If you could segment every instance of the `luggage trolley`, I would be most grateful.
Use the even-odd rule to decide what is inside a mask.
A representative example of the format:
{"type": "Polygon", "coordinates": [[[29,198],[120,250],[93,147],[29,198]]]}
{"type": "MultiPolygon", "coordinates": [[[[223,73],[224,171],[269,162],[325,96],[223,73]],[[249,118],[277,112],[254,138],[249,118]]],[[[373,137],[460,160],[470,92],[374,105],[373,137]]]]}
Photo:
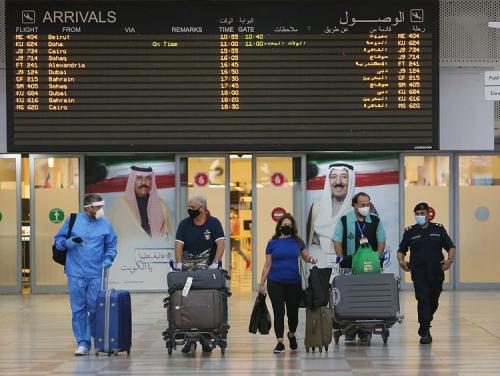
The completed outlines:
{"type": "MultiPolygon", "coordinates": [[[[227,287],[219,289],[213,288],[200,289],[199,287],[191,288],[189,294],[194,295],[203,300],[201,303],[194,303],[187,298],[182,296],[182,291],[178,290],[170,293],[171,289],[169,287],[169,295],[163,300],[165,309],[167,307],[168,328],[162,333],[169,356],[179,346],[183,346],[188,342],[192,353],[196,350],[197,342],[209,344],[213,351],[217,347],[219,347],[223,356],[227,347],[227,335],[230,328],[228,324],[228,312],[227,299],[232,295],[227,287]],[[194,311],[198,311],[197,315],[203,316],[203,309],[215,310],[212,315],[205,315],[205,317],[212,316],[222,318],[219,322],[214,325],[208,324],[203,325],[200,321],[201,327],[186,327],[175,325],[180,315],[175,312],[184,308],[194,311]]],[[[225,279],[229,280],[229,276],[226,272],[222,270],[225,279]]],[[[190,272],[185,274],[196,275],[197,272],[211,272],[205,271],[198,271],[196,272],[190,272]]],[[[171,260],[171,271],[176,271],[171,260]]],[[[180,312],[181,318],[184,314],[180,312]]],[[[221,263],[218,268],[221,269],[221,263]]]]}
{"type": "Polygon", "coordinates": [[[338,274],[333,278],[330,304],[332,309],[333,325],[334,329],[333,336],[335,344],[338,344],[341,336],[359,329],[366,331],[366,344],[370,345],[373,334],[381,335],[385,345],[388,341],[390,328],[396,323],[401,323],[405,316],[400,313],[399,298],[399,278],[391,273],[369,273],[352,275],[350,269],[344,269],[338,268],[338,274]]]}

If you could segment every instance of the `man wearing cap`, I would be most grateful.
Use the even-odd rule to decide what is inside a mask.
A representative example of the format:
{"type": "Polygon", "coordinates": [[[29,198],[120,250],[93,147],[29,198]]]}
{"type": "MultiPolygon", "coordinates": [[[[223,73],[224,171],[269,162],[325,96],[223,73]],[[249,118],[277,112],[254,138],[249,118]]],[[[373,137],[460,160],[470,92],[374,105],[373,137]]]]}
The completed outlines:
{"type": "Polygon", "coordinates": [[[91,347],[91,337],[95,337],[95,317],[97,298],[101,285],[102,270],[111,266],[117,253],[116,249],[117,239],[116,235],[111,224],[104,217],[104,202],[100,196],[95,194],[86,194],[84,200],[84,213],[78,213],[71,232],[71,236],[67,238],[69,226],[69,218],[65,222],[55,237],[55,246],[60,251],[67,251],[64,270],[68,280],[68,288],[72,313],[72,328],[78,346],[75,352],[77,356],[87,355],[91,347]]]}
{"type": "Polygon", "coordinates": [[[172,232],[170,217],[169,211],[165,202],[160,198],[156,184],[155,175],[151,167],[142,167],[132,166],[126,187],[125,194],[112,202],[109,214],[109,218],[113,224],[123,244],[128,244],[132,241],[143,241],[148,239],[165,241],[172,232]]]}
{"type": "Polygon", "coordinates": [[[355,187],[355,177],[353,167],[347,163],[339,162],[330,165],[325,181],[323,190],[320,198],[313,203],[309,212],[307,224],[307,239],[309,252],[318,259],[318,265],[321,267],[329,267],[335,260],[335,256],[331,239],[335,229],[338,220],[350,210],[351,206],[351,197],[353,196],[355,187]]]}
{"type": "Polygon", "coordinates": [[[418,203],[414,209],[416,224],[405,229],[398,251],[398,260],[401,267],[405,272],[410,272],[414,286],[417,305],[419,328],[420,344],[430,344],[432,340],[430,329],[433,316],[437,310],[439,297],[441,292],[444,279],[444,272],[450,268],[455,256],[455,246],[444,227],[438,223],[429,222],[429,207],[427,203],[418,203]],[[410,262],[405,261],[405,257],[409,247],[410,251],[410,262]],[[442,251],[443,247],[447,252],[449,256],[445,259],[442,251]]]}

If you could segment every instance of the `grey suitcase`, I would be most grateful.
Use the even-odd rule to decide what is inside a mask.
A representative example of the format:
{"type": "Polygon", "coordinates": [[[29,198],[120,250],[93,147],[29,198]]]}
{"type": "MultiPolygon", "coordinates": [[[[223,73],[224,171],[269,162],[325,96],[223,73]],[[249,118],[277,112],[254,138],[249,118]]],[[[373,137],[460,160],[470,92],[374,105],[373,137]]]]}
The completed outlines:
{"type": "Polygon", "coordinates": [[[398,281],[392,273],[382,274],[365,273],[367,274],[345,275],[339,275],[335,277],[332,283],[332,303],[334,320],[338,323],[347,322],[351,322],[355,320],[382,320],[390,323],[394,323],[400,319],[398,281]]]}
{"type": "Polygon", "coordinates": [[[172,330],[182,329],[187,331],[194,330],[200,331],[207,330],[214,330],[222,328],[225,324],[225,320],[227,307],[227,292],[219,290],[190,290],[187,296],[182,296],[182,291],[176,291],[171,294],[169,299],[168,314],[169,325],[172,330]]]}
{"type": "Polygon", "coordinates": [[[227,271],[220,269],[206,269],[208,270],[186,271],[174,271],[167,274],[167,280],[169,293],[183,289],[186,283],[188,276],[192,278],[191,290],[202,289],[227,289],[227,284],[226,282],[229,278],[227,271]]]}
{"type": "Polygon", "coordinates": [[[307,353],[311,347],[314,353],[317,347],[321,353],[324,346],[326,352],[328,351],[328,347],[332,340],[332,314],[330,308],[322,306],[317,308],[309,309],[311,308],[306,309],[306,328],[304,342],[307,353]]]}

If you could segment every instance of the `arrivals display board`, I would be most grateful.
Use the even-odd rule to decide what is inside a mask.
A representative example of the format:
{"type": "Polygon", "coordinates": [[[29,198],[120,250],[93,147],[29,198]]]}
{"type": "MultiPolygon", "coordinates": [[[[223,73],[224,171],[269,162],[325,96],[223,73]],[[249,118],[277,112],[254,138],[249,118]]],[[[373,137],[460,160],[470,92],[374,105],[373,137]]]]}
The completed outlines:
{"type": "Polygon", "coordinates": [[[202,1],[43,1],[32,2],[6,0],[8,151],[200,151],[423,150],[439,148],[438,75],[438,2],[434,1],[202,1]]]}

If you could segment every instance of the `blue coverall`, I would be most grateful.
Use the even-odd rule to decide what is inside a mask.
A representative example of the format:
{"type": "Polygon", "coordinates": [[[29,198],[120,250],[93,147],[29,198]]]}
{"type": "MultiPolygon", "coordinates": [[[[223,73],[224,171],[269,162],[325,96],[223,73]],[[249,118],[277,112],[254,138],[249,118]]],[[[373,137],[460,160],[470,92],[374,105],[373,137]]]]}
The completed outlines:
{"type": "MultiPolygon", "coordinates": [[[[72,230],[70,239],[79,236],[83,241],[79,244],[73,244],[73,248],[67,250],[66,264],[64,269],[68,279],[68,289],[72,314],[72,326],[74,335],[79,346],[83,346],[90,350],[91,346],[91,337],[95,337],[95,317],[97,296],[101,288],[102,269],[105,257],[112,263],[116,255],[117,237],[110,223],[105,218],[95,219],[84,213],[78,213],[72,230]]],[[[66,249],[66,240],[69,223],[69,217],[55,237],[56,248],[60,250],[66,249]]]]}

